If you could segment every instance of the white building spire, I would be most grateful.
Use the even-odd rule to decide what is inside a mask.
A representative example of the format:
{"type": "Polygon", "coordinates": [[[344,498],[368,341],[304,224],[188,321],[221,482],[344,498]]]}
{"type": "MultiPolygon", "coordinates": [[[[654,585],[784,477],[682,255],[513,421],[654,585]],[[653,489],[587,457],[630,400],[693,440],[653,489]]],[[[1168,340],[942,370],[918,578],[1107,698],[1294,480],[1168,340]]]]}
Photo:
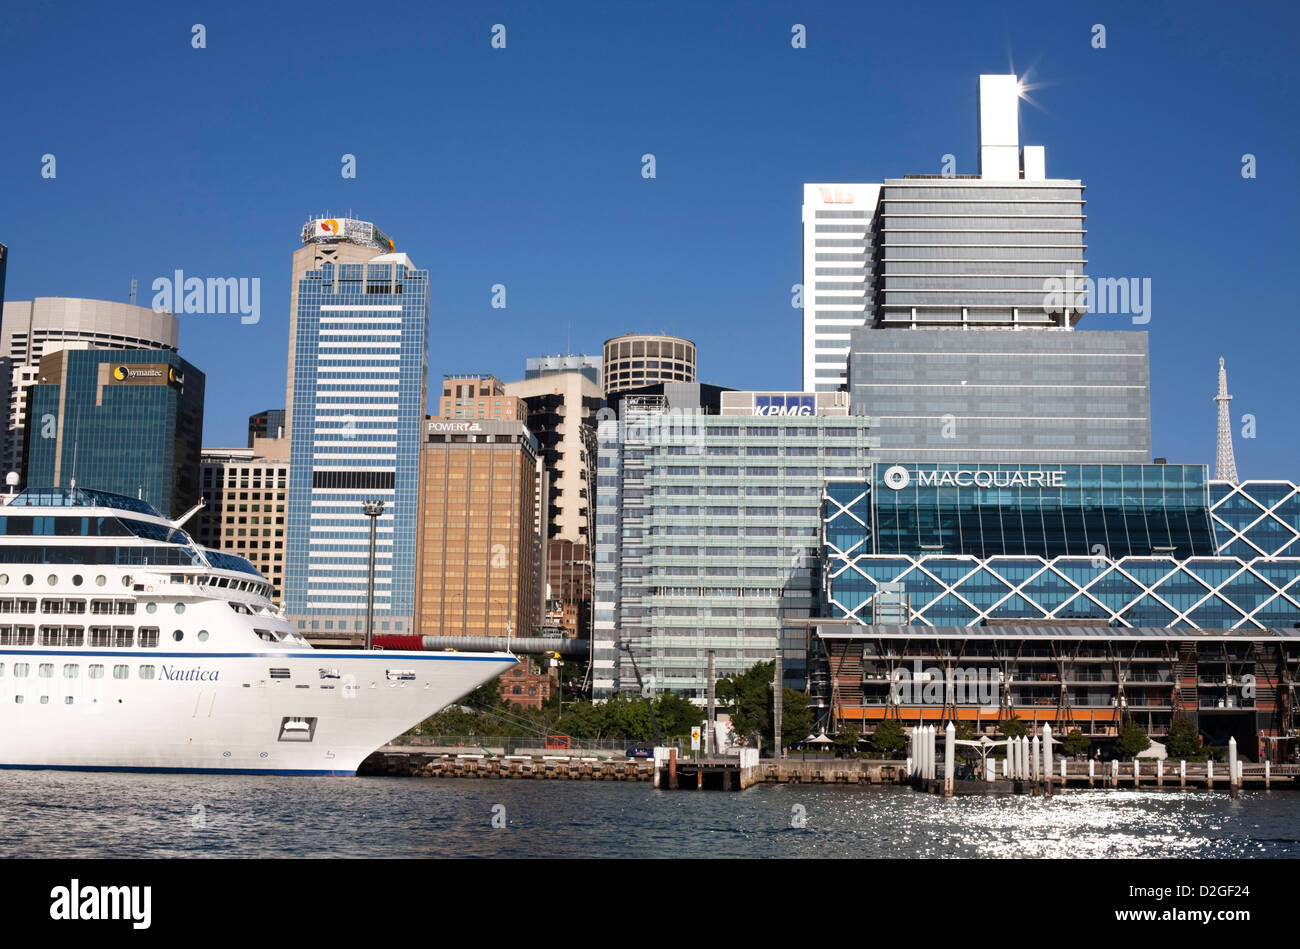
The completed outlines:
{"type": "Polygon", "coordinates": [[[1219,361],[1218,392],[1214,400],[1218,405],[1218,427],[1215,472],[1215,480],[1228,481],[1236,485],[1238,479],[1234,457],[1229,406],[1232,396],[1228,394],[1224,361],[1222,356],[1219,361]]]}

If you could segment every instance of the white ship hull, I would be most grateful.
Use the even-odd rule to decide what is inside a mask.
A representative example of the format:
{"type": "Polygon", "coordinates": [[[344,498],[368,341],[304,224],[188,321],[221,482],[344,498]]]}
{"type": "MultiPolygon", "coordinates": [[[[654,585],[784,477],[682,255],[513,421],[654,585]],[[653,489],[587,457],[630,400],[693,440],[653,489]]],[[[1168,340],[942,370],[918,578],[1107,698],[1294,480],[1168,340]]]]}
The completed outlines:
{"type": "Polygon", "coordinates": [[[309,775],[352,775],[368,754],[513,665],[518,660],[508,653],[438,653],[387,651],[278,650],[234,654],[128,650],[22,649],[0,648],[0,660],[10,673],[0,678],[0,768],[249,773],[309,775]],[[30,676],[17,680],[11,675],[15,663],[29,663],[30,676]],[[109,674],[92,680],[87,675],[90,662],[104,666],[109,674]],[[113,679],[111,670],[120,663],[129,667],[125,678],[113,679]],[[155,678],[141,680],[140,666],[151,666],[155,678]],[[53,663],[50,677],[37,676],[39,666],[53,663]],[[66,665],[78,665],[76,678],[62,676],[66,665]]]}

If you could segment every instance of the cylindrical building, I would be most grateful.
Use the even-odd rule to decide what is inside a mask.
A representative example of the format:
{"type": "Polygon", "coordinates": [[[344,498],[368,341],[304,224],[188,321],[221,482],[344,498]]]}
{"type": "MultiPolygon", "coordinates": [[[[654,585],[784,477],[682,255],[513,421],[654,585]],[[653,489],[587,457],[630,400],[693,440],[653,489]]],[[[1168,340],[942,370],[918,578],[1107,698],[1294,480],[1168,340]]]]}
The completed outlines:
{"type": "Polygon", "coordinates": [[[619,392],[664,382],[696,382],[696,348],[694,343],[683,338],[665,335],[630,334],[610,339],[604,343],[602,373],[603,387],[607,398],[619,392]]]}

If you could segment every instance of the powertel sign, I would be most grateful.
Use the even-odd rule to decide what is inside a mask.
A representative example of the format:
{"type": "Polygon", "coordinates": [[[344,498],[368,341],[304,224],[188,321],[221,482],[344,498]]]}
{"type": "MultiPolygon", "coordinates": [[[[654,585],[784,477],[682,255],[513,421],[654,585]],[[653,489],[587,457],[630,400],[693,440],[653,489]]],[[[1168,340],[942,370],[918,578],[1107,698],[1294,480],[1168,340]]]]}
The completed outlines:
{"type": "Polygon", "coordinates": [[[912,472],[902,465],[895,465],[886,469],[883,476],[885,486],[894,490],[902,490],[914,482],[919,487],[1031,487],[1066,488],[1066,472],[1062,470],[1047,471],[1003,470],[924,470],[912,472]]]}

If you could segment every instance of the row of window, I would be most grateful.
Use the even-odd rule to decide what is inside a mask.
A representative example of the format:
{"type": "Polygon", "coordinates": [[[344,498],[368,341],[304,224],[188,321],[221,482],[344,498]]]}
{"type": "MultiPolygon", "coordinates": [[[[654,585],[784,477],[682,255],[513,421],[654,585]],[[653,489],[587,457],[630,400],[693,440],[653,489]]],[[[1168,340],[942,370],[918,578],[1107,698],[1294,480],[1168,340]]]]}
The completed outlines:
{"type": "MultiPolygon", "coordinates": [[[[49,646],[82,647],[86,645],[86,628],[78,626],[40,626],[38,644],[36,627],[30,626],[0,625],[0,646],[49,646]]],[[[89,630],[89,646],[107,648],[129,648],[137,645],[143,648],[152,648],[159,646],[160,630],[153,627],[142,627],[137,631],[132,627],[91,626],[89,630]]],[[[177,629],[170,634],[173,641],[180,642],[184,639],[184,631],[177,629]]],[[[206,642],[210,636],[207,630],[199,630],[196,638],[201,642],[206,642]]]]}
{"type": "MultiPolygon", "coordinates": [[[[16,662],[12,664],[11,674],[12,678],[26,678],[30,676],[30,664],[25,662],[16,662]]],[[[37,678],[55,678],[55,663],[40,663],[37,667],[37,678]]],[[[101,664],[89,664],[87,668],[87,679],[104,679],[105,666],[101,664]]],[[[74,663],[62,665],[62,677],[69,679],[79,678],[80,666],[74,663]]],[[[157,676],[154,665],[140,665],[136,676],[140,679],[153,679],[157,676]]],[[[125,664],[116,664],[112,670],[112,678],[122,680],[129,678],[129,666],[125,664]]],[[[6,675],[5,663],[0,662],[0,679],[6,675]]],[[[16,701],[21,702],[22,696],[17,696],[16,701]]],[[[72,702],[69,696],[66,701],[72,702]]]]}
{"type": "MultiPolygon", "coordinates": [[[[78,599],[47,599],[39,601],[40,611],[47,614],[86,614],[86,601],[78,599]]],[[[91,614],[122,614],[129,615],[135,613],[135,602],[131,600],[90,600],[90,610],[91,614]]],[[[37,612],[38,601],[34,599],[15,598],[0,598],[0,613],[33,614],[37,612]]]]}

